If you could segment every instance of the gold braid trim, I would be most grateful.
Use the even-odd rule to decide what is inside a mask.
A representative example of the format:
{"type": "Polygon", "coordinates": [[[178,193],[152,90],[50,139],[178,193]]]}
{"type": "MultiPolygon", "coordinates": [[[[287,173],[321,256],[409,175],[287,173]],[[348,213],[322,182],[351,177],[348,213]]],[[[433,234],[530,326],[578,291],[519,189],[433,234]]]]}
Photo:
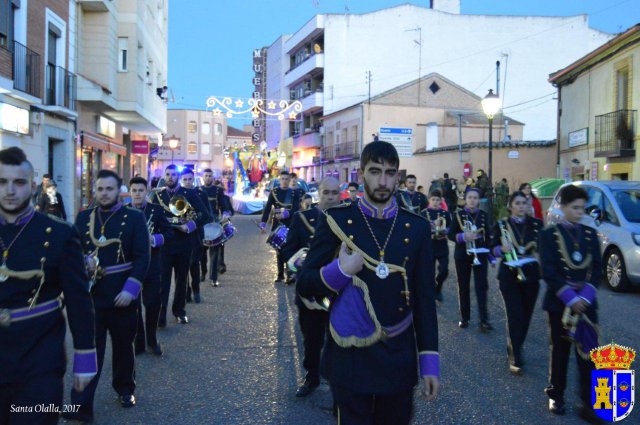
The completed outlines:
{"type": "MultiPolygon", "coordinates": [[[[281,207],[284,208],[293,206],[291,205],[293,204],[286,204],[282,202],[280,202],[275,194],[275,190],[276,192],[275,188],[271,193],[275,202],[281,207]]],[[[292,197],[293,199],[293,196],[292,197]]]]}
{"type": "MultiPolygon", "coordinates": [[[[518,242],[510,222],[507,218],[504,221],[506,224],[508,232],[509,231],[512,241],[513,244],[517,249],[521,247],[520,246],[518,242]]],[[[528,250],[532,249],[537,250],[537,242],[534,240],[524,245],[524,249],[528,251],[528,250]]],[[[523,235],[523,240],[525,239],[526,235],[527,234],[523,235]]]]}
{"type": "Polygon", "coordinates": [[[330,332],[337,345],[344,348],[353,347],[361,348],[373,345],[383,337],[383,332],[382,327],[376,316],[375,311],[371,302],[368,289],[367,284],[355,275],[352,278],[352,285],[361,290],[363,294],[363,299],[365,303],[367,311],[374,325],[375,329],[371,335],[363,338],[355,336],[344,337],[339,335],[330,322],[329,323],[330,332]]]}
{"type": "Polygon", "coordinates": [[[581,265],[576,265],[571,257],[568,252],[565,242],[564,238],[561,234],[557,224],[554,231],[558,245],[559,250],[561,255],[564,259],[566,264],[573,270],[581,270],[585,269],[591,265],[592,259],[592,255],[590,252],[586,257],[581,265]]]}
{"type": "Polygon", "coordinates": [[[171,210],[163,201],[160,195],[160,191],[157,191],[153,193],[155,193],[155,197],[157,200],[159,205],[166,211],[172,214],[173,216],[173,214],[171,210]]]}
{"type": "Polygon", "coordinates": [[[97,248],[102,248],[112,244],[116,243],[120,244],[121,243],[120,239],[116,238],[108,239],[104,242],[101,242],[95,238],[94,234],[95,226],[95,219],[96,211],[97,207],[91,212],[90,216],[89,227],[90,228],[89,233],[90,238],[93,245],[97,248]]]}
{"type": "Polygon", "coordinates": [[[46,257],[42,257],[40,263],[41,261],[41,268],[37,269],[21,271],[16,271],[12,270],[5,266],[0,267],[0,274],[11,278],[15,278],[21,280],[29,280],[38,277],[40,278],[38,286],[32,298],[28,299],[29,305],[28,310],[31,310],[37,303],[41,289],[45,281],[44,265],[46,261],[46,257]]]}
{"type": "Polygon", "coordinates": [[[315,234],[315,228],[312,226],[311,225],[301,211],[300,216],[300,217],[303,223],[307,229],[312,235],[315,234]]]}
{"type": "MultiPolygon", "coordinates": [[[[457,210],[456,213],[457,220],[459,224],[459,226],[462,232],[464,232],[464,228],[465,228],[462,222],[459,214],[459,210],[457,210]]],[[[477,233],[483,233],[485,232],[485,228],[483,225],[481,228],[477,228],[477,224],[476,226],[477,230],[477,233]]],[[[475,222],[474,222],[470,220],[466,220],[472,222],[475,226],[475,222]]]]}

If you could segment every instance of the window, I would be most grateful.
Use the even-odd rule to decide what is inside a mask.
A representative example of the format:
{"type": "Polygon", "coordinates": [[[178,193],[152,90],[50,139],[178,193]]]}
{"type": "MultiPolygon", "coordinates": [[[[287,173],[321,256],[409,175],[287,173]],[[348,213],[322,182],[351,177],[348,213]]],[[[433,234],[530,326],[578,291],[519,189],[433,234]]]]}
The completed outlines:
{"type": "Polygon", "coordinates": [[[12,44],[14,39],[14,14],[18,5],[15,0],[0,0],[0,47],[12,50],[13,48],[12,44]]]}
{"type": "Polygon", "coordinates": [[[128,72],[128,38],[124,37],[118,37],[118,72],[128,72]]]}
{"type": "Polygon", "coordinates": [[[351,140],[349,141],[356,142],[357,142],[359,137],[358,130],[358,126],[356,125],[351,127],[352,133],[351,140]]]}
{"type": "Polygon", "coordinates": [[[625,67],[620,69],[616,71],[616,85],[617,89],[616,96],[616,110],[622,110],[629,109],[629,68],[625,66],[625,67]]]}
{"type": "Polygon", "coordinates": [[[210,143],[206,142],[203,142],[201,145],[201,154],[204,155],[210,155],[210,143]]]}
{"type": "Polygon", "coordinates": [[[203,135],[209,135],[210,133],[210,123],[208,122],[203,122],[202,124],[201,131],[203,135]]]}
{"type": "Polygon", "coordinates": [[[195,121],[189,121],[188,124],[188,132],[191,133],[196,133],[197,131],[197,122],[195,121]]]}
{"type": "Polygon", "coordinates": [[[604,200],[603,221],[607,222],[614,225],[619,225],[619,221],[616,214],[612,204],[609,200],[609,199],[605,197],[604,200]]]}
{"type": "Polygon", "coordinates": [[[191,140],[188,144],[187,149],[187,153],[190,154],[196,154],[197,152],[197,146],[196,142],[192,141],[191,140]]]}
{"type": "Polygon", "coordinates": [[[218,136],[222,134],[222,125],[219,123],[215,123],[214,126],[214,135],[218,136]]]}

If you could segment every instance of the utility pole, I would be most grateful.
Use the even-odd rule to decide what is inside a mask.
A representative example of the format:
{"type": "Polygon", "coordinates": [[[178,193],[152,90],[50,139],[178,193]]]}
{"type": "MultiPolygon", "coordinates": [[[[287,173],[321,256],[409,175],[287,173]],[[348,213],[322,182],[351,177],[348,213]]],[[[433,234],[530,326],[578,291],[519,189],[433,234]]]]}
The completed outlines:
{"type": "Polygon", "coordinates": [[[370,106],[371,100],[371,88],[372,74],[370,70],[369,70],[365,72],[366,76],[366,81],[368,85],[368,103],[370,106]]]}

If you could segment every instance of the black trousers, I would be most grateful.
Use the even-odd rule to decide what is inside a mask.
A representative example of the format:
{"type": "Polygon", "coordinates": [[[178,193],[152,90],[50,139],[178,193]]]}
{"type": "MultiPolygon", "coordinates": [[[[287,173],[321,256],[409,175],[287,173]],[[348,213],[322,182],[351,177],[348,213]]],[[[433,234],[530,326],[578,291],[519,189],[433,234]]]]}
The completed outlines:
{"type": "Polygon", "coordinates": [[[200,293],[201,272],[201,268],[200,261],[202,257],[202,253],[204,246],[202,246],[198,238],[198,244],[193,246],[192,249],[191,261],[189,269],[190,278],[189,280],[190,286],[187,290],[188,298],[190,295],[192,290],[195,295],[200,293]]]}
{"type": "Polygon", "coordinates": [[[54,425],[58,423],[59,417],[57,412],[36,412],[36,406],[43,406],[48,407],[51,403],[62,411],[63,393],[63,373],[49,373],[45,375],[32,377],[22,382],[14,384],[0,384],[0,425],[54,425]],[[19,412],[18,407],[31,407],[34,412],[19,412]]]}
{"type": "Polygon", "coordinates": [[[499,287],[504,302],[507,321],[507,344],[510,363],[520,367],[523,365],[518,364],[522,354],[522,347],[525,341],[528,331],[539,291],[540,285],[538,280],[531,281],[519,282],[515,276],[510,276],[510,279],[503,279],[499,281],[499,287]]]}
{"type": "Polygon", "coordinates": [[[104,363],[107,333],[111,336],[112,354],[112,386],[119,396],[133,394],[136,388],[135,377],[135,366],[134,343],[137,327],[137,305],[133,301],[131,305],[123,308],[95,309],[96,343],[98,366],[98,373],[81,393],[72,388],[71,395],[71,404],[81,404],[80,413],[92,415],[95,393],[104,363]]]}
{"type": "Polygon", "coordinates": [[[336,386],[332,386],[332,392],[338,407],[338,423],[341,425],[405,425],[411,423],[413,403],[413,390],[397,394],[385,395],[359,394],[345,388],[336,386]]]}
{"type": "Polygon", "coordinates": [[[225,251],[224,244],[222,244],[220,250],[220,257],[219,264],[220,266],[224,266],[226,267],[225,259],[224,255],[225,251]]]}
{"type": "Polygon", "coordinates": [[[201,276],[204,277],[208,275],[207,270],[208,272],[207,264],[209,260],[208,252],[209,248],[210,247],[203,246],[200,260],[201,270],[201,276]]]}
{"type": "Polygon", "coordinates": [[[455,259],[455,265],[458,282],[458,291],[461,319],[464,321],[470,321],[470,309],[471,305],[470,298],[470,283],[472,271],[474,276],[474,285],[478,306],[480,322],[484,322],[489,320],[487,305],[488,279],[487,278],[488,266],[487,257],[483,255],[479,257],[481,264],[476,266],[472,266],[473,260],[473,255],[463,260],[455,259]]]}
{"type": "Polygon", "coordinates": [[[186,303],[186,293],[188,276],[191,258],[191,245],[185,245],[185,251],[178,253],[171,253],[167,250],[163,248],[162,255],[162,285],[161,289],[162,301],[160,320],[166,322],[167,309],[169,301],[169,295],[171,288],[172,277],[175,271],[175,288],[172,309],[173,316],[182,316],[186,315],[185,307],[186,303]]]}
{"type": "Polygon", "coordinates": [[[152,270],[151,267],[144,282],[141,300],[138,297],[138,322],[136,338],[136,351],[145,351],[147,344],[150,348],[157,346],[157,327],[162,303],[161,294],[161,282],[159,270],[152,270]],[[142,305],[144,305],[144,318],[143,320],[142,305]]]}
{"type": "Polygon", "coordinates": [[[281,250],[276,250],[277,270],[277,279],[282,280],[286,279],[285,278],[285,260],[282,255],[281,250]]]}
{"type": "MultiPolygon", "coordinates": [[[[572,345],[572,342],[564,337],[565,333],[561,322],[562,316],[562,312],[548,312],[548,320],[550,332],[550,346],[551,356],[549,364],[549,385],[546,392],[549,398],[559,401],[564,401],[564,393],[566,388],[568,364],[572,345]]],[[[577,349],[574,349],[576,359],[579,385],[579,396],[584,404],[591,407],[591,372],[594,368],[593,362],[589,360],[584,360],[578,353],[577,349]]],[[[590,320],[595,323],[598,322],[596,318],[590,315],[590,320]]]]}
{"type": "Polygon", "coordinates": [[[325,332],[328,317],[328,313],[323,310],[311,310],[304,306],[301,300],[297,302],[299,313],[299,322],[303,339],[304,353],[303,366],[307,372],[305,379],[312,385],[318,385],[320,382],[320,364],[322,348],[324,344],[325,332]]]}
{"type": "Polygon", "coordinates": [[[434,269],[437,271],[435,279],[436,283],[436,292],[440,294],[444,282],[447,278],[449,273],[449,255],[448,250],[444,252],[438,252],[433,256],[434,264],[434,269]],[[437,268],[435,267],[437,262],[437,268]]]}
{"type": "Polygon", "coordinates": [[[218,267],[222,264],[220,261],[221,257],[221,253],[224,247],[219,245],[217,246],[208,248],[209,254],[210,264],[210,268],[209,277],[211,281],[215,283],[218,279],[218,267]]]}

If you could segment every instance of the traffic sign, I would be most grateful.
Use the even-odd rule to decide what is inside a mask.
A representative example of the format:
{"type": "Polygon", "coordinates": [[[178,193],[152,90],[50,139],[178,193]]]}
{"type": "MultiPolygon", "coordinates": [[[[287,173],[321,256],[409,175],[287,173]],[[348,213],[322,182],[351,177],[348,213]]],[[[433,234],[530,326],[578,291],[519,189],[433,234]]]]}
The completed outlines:
{"type": "Polygon", "coordinates": [[[399,157],[411,157],[413,154],[413,128],[399,128],[383,127],[379,129],[378,136],[378,140],[392,143],[397,149],[399,157]]]}

